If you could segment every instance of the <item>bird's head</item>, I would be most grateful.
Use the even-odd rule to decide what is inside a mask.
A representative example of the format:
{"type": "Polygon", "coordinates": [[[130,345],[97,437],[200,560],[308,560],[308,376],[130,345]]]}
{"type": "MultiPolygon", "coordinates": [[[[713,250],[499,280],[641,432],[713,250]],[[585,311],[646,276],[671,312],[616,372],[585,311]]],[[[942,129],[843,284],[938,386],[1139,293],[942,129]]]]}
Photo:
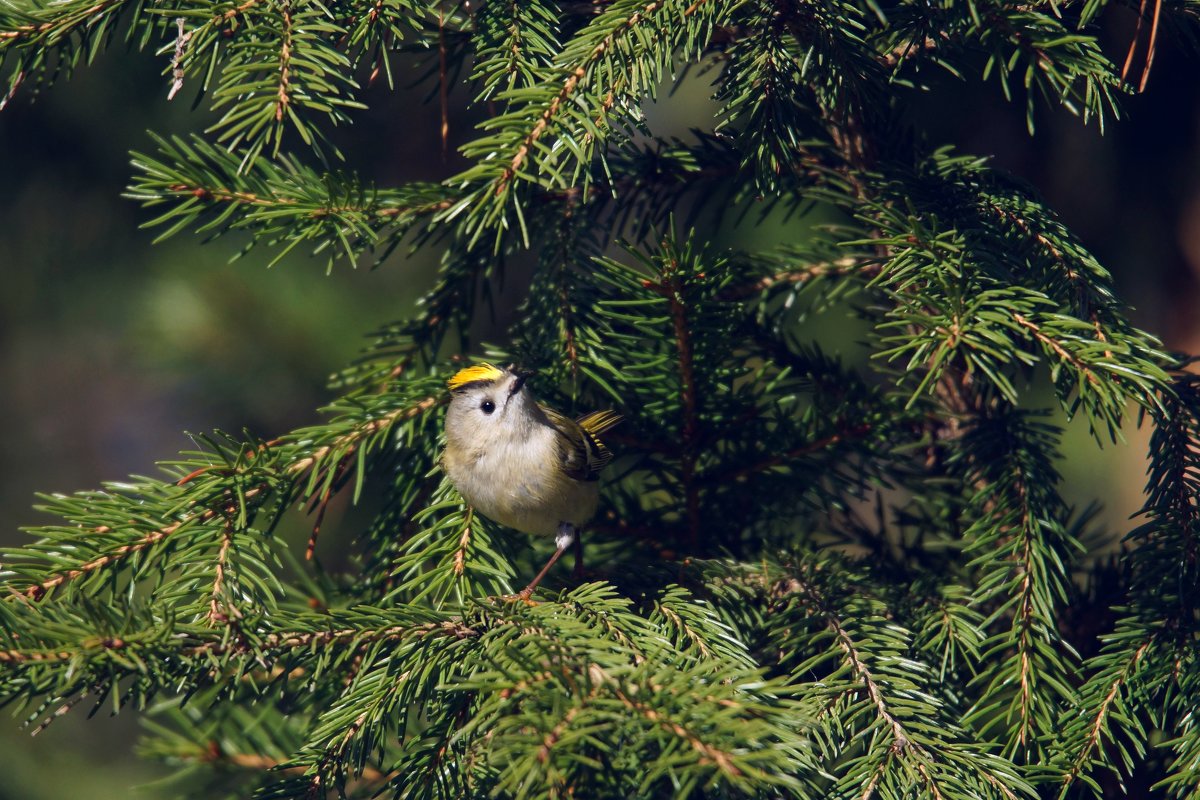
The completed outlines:
{"type": "Polygon", "coordinates": [[[457,372],[447,383],[452,397],[446,420],[447,444],[475,449],[506,438],[527,436],[530,426],[536,422],[539,411],[526,382],[533,373],[511,365],[503,369],[487,363],[470,366],[457,372]]]}

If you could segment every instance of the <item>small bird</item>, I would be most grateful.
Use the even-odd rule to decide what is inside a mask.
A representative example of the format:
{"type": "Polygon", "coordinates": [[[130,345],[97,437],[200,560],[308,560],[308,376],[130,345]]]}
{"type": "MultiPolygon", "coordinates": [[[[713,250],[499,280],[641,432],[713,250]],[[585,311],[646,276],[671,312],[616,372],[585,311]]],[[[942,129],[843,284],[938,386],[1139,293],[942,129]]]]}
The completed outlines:
{"type": "MultiPolygon", "coordinates": [[[[574,421],[536,401],[526,383],[533,373],[517,369],[513,364],[503,370],[491,364],[479,364],[460,370],[447,383],[452,396],[445,423],[446,445],[442,461],[448,477],[469,505],[492,520],[530,535],[555,536],[556,552],[529,585],[517,595],[525,600],[569,546],[578,542],[582,527],[594,515],[599,499],[598,473],[612,460],[612,454],[597,437],[621,421],[622,417],[609,410],[590,413],[574,421]]],[[[576,570],[582,567],[577,543],[576,570]]]]}

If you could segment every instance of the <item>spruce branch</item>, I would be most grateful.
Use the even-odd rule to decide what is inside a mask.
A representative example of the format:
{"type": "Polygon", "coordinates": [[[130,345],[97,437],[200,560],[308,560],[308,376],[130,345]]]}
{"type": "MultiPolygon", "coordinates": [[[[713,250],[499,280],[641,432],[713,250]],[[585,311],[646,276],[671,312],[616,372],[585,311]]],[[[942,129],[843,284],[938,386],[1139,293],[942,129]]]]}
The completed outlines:
{"type": "Polygon", "coordinates": [[[478,61],[472,78],[481,84],[478,99],[487,100],[502,94],[508,97],[514,88],[534,86],[549,77],[548,69],[561,49],[559,33],[561,11],[555,2],[519,2],[487,2],[475,17],[478,61]]]}
{"type": "Polygon", "coordinates": [[[2,20],[3,28],[0,32],[0,40],[8,48],[18,45],[28,46],[39,41],[52,46],[72,36],[85,32],[104,29],[108,23],[107,17],[123,10],[123,6],[133,5],[122,0],[91,0],[91,2],[75,2],[54,9],[54,14],[20,13],[11,8],[5,10],[12,16],[2,20]],[[13,24],[14,20],[23,19],[29,20],[21,24],[13,24]]]}
{"type": "MultiPolygon", "coordinates": [[[[211,448],[169,465],[177,478],[174,482],[146,478],[130,485],[114,485],[110,492],[47,496],[45,510],[80,522],[91,521],[87,536],[80,538],[77,527],[49,527],[41,529],[47,540],[10,554],[7,569],[33,578],[28,586],[6,598],[10,603],[19,596],[36,601],[52,590],[98,576],[147,551],[169,547],[191,549],[207,540],[227,554],[226,536],[230,526],[247,530],[261,510],[266,511],[265,528],[271,528],[283,507],[298,499],[328,493],[338,479],[346,479],[341,466],[355,464],[360,486],[369,453],[394,433],[394,427],[417,420],[436,407],[441,396],[412,399],[408,396],[376,395],[368,406],[359,401],[329,408],[337,416],[327,425],[303,429],[274,444],[209,441],[211,448]],[[48,568],[33,565],[43,559],[49,560],[48,568]],[[145,501],[155,497],[154,506],[145,501]]],[[[149,569],[144,556],[138,570],[149,569]]],[[[195,554],[211,564],[202,550],[195,554]]]]}
{"type": "Polygon", "coordinates": [[[597,145],[609,137],[610,116],[636,120],[635,102],[652,93],[677,51],[694,60],[707,47],[713,27],[726,18],[739,3],[722,1],[685,3],[674,0],[616,0],[583,27],[563,48],[548,71],[551,76],[530,88],[499,93],[496,99],[517,101],[510,110],[488,121],[482,128],[490,133],[463,146],[462,153],[478,163],[448,181],[452,185],[469,187],[466,197],[440,217],[448,220],[465,213],[472,242],[486,229],[507,227],[508,214],[512,214],[525,242],[530,236],[514,189],[525,182],[551,189],[567,189],[590,168],[597,145]]]}
{"type": "Polygon", "coordinates": [[[888,292],[897,310],[877,327],[886,346],[880,354],[890,359],[906,357],[909,369],[924,368],[912,397],[933,389],[954,364],[969,374],[984,374],[1011,404],[1018,397],[1012,368],[1032,366],[1041,357],[1049,363],[1057,394],[1068,414],[1082,409],[1097,437],[1102,430],[1114,438],[1129,402],[1151,410],[1168,379],[1162,365],[1168,360],[1155,339],[1131,326],[1120,307],[1112,301],[1111,281],[1106,271],[1052,218],[1029,219],[1038,211],[1022,191],[967,159],[948,159],[934,164],[932,176],[896,176],[895,181],[872,186],[871,214],[861,214],[863,223],[876,226],[874,236],[845,243],[852,246],[876,245],[889,253],[872,285],[888,292]],[[1013,263],[996,255],[1015,245],[1023,260],[1013,263]],[[998,232],[988,219],[994,214],[1003,217],[1008,227],[998,232]]]}
{"type": "Polygon", "coordinates": [[[1011,763],[967,742],[966,735],[949,714],[946,702],[938,697],[930,679],[931,670],[917,659],[910,632],[880,615],[882,605],[853,588],[862,576],[851,564],[834,559],[809,558],[787,565],[712,565],[725,577],[761,593],[773,608],[763,622],[789,673],[809,679],[801,688],[821,710],[813,738],[834,767],[836,796],[855,797],[902,796],[917,784],[930,796],[949,796],[967,791],[981,797],[1012,798],[1034,794],[1011,763]]]}
{"type": "Polygon", "coordinates": [[[277,163],[257,161],[247,169],[242,155],[215,146],[196,136],[187,141],[177,137],[170,140],[156,138],[159,148],[158,158],[135,154],[134,164],[141,174],[128,189],[128,196],[151,208],[166,206],[146,227],[165,227],[157,242],[190,227],[214,237],[232,231],[249,231],[253,236],[252,243],[261,243],[275,251],[274,264],[298,246],[309,246],[314,254],[325,253],[329,266],[343,258],[353,267],[364,253],[377,253],[380,260],[393,250],[408,232],[428,221],[434,214],[449,207],[456,196],[438,185],[411,184],[399,190],[385,191],[372,188],[353,175],[322,174],[285,158],[277,163]]]}
{"type": "Polygon", "coordinates": [[[990,613],[985,625],[999,628],[983,645],[983,654],[996,656],[992,670],[982,672],[976,680],[988,682],[980,701],[966,719],[986,731],[1002,730],[1009,754],[1029,753],[1043,746],[1063,708],[1071,707],[1076,699],[1067,679],[1076,655],[1062,640],[1056,624],[1059,606],[1068,602],[1071,591],[1066,569],[1079,545],[1066,524],[1067,511],[1055,489],[1058,479],[1048,456],[1054,452],[1056,429],[1019,413],[1008,412],[994,419],[981,420],[963,449],[978,461],[969,474],[980,489],[972,501],[978,510],[978,520],[968,532],[968,554],[980,553],[974,562],[982,571],[975,603],[990,613]]]}
{"type": "Polygon", "coordinates": [[[865,278],[874,278],[878,271],[878,267],[871,264],[875,256],[842,256],[829,261],[804,264],[783,269],[764,276],[744,285],[733,287],[724,294],[729,299],[735,300],[781,289],[788,289],[791,284],[806,284],[821,278],[838,277],[853,273],[858,274],[865,278]]]}
{"type": "Polygon", "coordinates": [[[240,14],[247,31],[227,44],[222,58],[227,62],[212,90],[213,109],[222,115],[208,131],[230,151],[244,150],[239,166],[243,170],[265,153],[274,158],[279,154],[285,132],[290,126],[305,144],[313,148],[324,141],[324,134],[308,118],[322,115],[334,124],[346,121],[346,110],[365,107],[349,95],[357,86],[348,73],[348,59],[334,44],[346,33],[321,6],[307,5],[294,8],[289,0],[263,0],[240,14]]]}
{"type": "Polygon", "coordinates": [[[1178,796],[1185,796],[1191,783],[1190,752],[1194,752],[1196,737],[1185,706],[1182,710],[1173,697],[1186,695],[1191,645],[1178,637],[1189,637],[1197,601],[1196,560],[1187,554],[1198,552],[1195,466],[1200,438],[1200,405],[1196,377],[1175,367],[1170,390],[1161,395],[1163,411],[1150,416],[1155,425],[1150,444],[1150,464],[1146,503],[1140,513],[1146,520],[1126,538],[1135,545],[1129,559],[1129,593],[1113,631],[1105,636],[1103,649],[1089,661],[1089,679],[1082,685],[1080,710],[1063,716],[1063,740],[1059,757],[1064,766],[1060,797],[1080,782],[1095,792],[1099,789],[1093,773],[1100,768],[1128,774],[1151,747],[1153,727],[1173,729],[1175,736],[1162,744],[1175,749],[1177,755],[1159,788],[1169,788],[1178,796]],[[1182,713],[1168,718],[1168,708],[1182,713]]]}
{"type": "Polygon", "coordinates": [[[693,551],[698,550],[701,521],[699,488],[696,482],[697,445],[700,434],[697,401],[697,388],[687,307],[685,303],[685,279],[677,274],[681,255],[667,251],[661,263],[661,278],[659,282],[649,279],[644,281],[645,287],[668,300],[678,359],[682,416],[680,455],[681,480],[684,486],[689,545],[693,551]]]}
{"type": "Polygon", "coordinates": [[[1091,785],[1094,791],[1098,788],[1089,774],[1092,768],[1107,763],[1105,740],[1119,753],[1125,769],[1133,767],[1130,750],[1117,740],[1111,728],[1114,718],[1118,718],[1123,727],[1144,740],[1145,730],[1135,717],[1129,715],[1129,687],[1136,677],[1144,659],[1153,644],[1151,639],[1136,647],[1129,656],[1116,670],[1109,668],[1096,672],[1081,690],[1081,709],[1086,709],[1086,714],[1075,713],[1068,716],[1064,732],[1068,748],[1064,748],[1071,758],[1062,775],[1059,797],[1065,797],[1075,783],[1081,780],[1091,785]]]}
{"type": "MultiPolygon", "coordinates": [[[[1104,0],[875,6],[841,0],[647,0],[451,3],[363,0],[327,5],[281,0],[173,0],[151,5],[71,0],[0,12],[0,56],[9,81],[3,102],[95,58],[117,34],[158,54],[173,97],[190,85],[216,109],[210,128],[137,155],[129,195],[156,213],[158,233],[236,234],[278,259],[301,246],[333,262],[378,263],[408,246],[441,258],[434,284],[412,314],[376,331],[363,355],[329,381],[334,398],[316,423],[273,438],[204,436],[159,474],[41,501],[55,520],[3,556],[0,614],[0,703],[20,708],[37,731],[87,698],[150,712],[144,753],[171,762],[192,797],[676,797],[997,798],[1100,791],[1108,771],[1180,798],[1194,795],[1200,738],[1195,712],[1200,401],[1196,378],[1128,318],[1109,273],[1034,191],[983,161],[931,143],[909,101],[943,91],[926,70],[943,69],[974,85],[995,79],[1013,95],[1109,120],[1126,77],[1098,47],[1104,0]],[[612,407],[626,422],[604,440],[616,455],[588,531],[588,583],[555,571],[534,604],[504,599],[548,541],[527,542],[467,506],[439,470],[446,378],[480,358],[538,368],[528,385],[542,402],[569,415],[612,407]],[[1082,590],[1074,572],[1099,539],[1058,493],[1058,425],[1028,408],[1038,371],[1049,373],[1060,409],[1113,436],[1132,407],[1153,427],[1145,509],[1100,590],[1082,590]],[[404,81],[410,67],[432,115],[471,127],[457,173],[439,182],[378,186],[376,175],[337,168],[337,127],[360,119],[368,83],[404,81]],[[656,130],[647,103],[698,75],[712,87],[712,119],[678,139],[656,130]],[[325,559],[327,512],[341,496],[361,505],[343,520],[345,558],[325,559]],[[308,513],[312,531],[302,559],[282,524],[294,509],[308,513]]],[[[1142,10],[1161,22],[1196,19],[1194,0],[1164,0],[1142,10]]]]}

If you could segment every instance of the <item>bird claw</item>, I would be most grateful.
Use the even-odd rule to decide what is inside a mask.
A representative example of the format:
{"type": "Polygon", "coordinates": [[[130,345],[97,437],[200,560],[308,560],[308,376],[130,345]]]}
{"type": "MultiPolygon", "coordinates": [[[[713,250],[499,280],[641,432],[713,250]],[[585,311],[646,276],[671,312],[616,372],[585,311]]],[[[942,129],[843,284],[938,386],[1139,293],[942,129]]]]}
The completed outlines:
{"type": "Polygon", "coordinates": [[[538,601],[531,600],[532,591],[528,590],[524,590],[515,594],[507,595],[503,595],[500,599],[510,602],[522,602],[531,607],[539,605],[538,601]]]}

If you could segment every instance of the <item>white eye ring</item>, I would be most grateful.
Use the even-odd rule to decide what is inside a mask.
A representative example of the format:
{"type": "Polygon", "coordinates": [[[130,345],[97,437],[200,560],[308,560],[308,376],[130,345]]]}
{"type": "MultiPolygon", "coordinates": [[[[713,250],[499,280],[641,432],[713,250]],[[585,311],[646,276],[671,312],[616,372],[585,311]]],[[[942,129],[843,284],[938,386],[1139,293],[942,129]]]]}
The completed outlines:
{"type": "Polygon", "coordinates": [[[495,409],[495,403],[488,398],[481,403],[480,407],[483,412],[484,413],[489,415],[493,413],[495,409]]]}

